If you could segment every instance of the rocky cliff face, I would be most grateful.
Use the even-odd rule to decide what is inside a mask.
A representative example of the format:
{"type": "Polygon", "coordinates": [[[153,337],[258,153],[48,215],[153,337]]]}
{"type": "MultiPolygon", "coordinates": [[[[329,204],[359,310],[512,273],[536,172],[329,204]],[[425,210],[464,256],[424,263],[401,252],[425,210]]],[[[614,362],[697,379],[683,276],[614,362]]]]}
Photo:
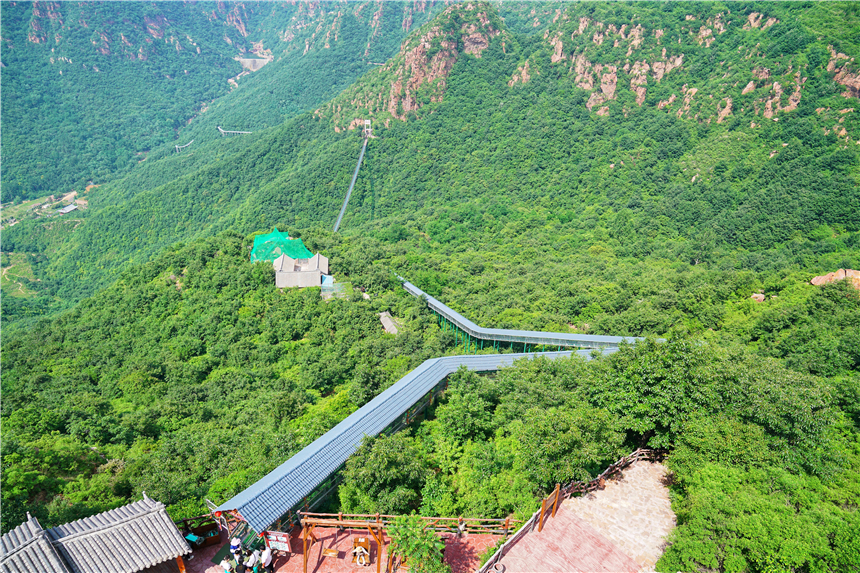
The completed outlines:
{"type": "MultiPolygon", "coordinates": [[[[114,55],[131,60],[147,61],[159,47],[165,44],[175,51],[188,50],[196,55],[201,53],[200,41],[195,32],[192,21],[195,16],[201,21],[220,23],[223,27],[222,41],[225,47],[232,47],[241,53],[251,48],[243,40],[248,36],[247,25],[249,11],[260,10],[258,6],[247,8],[244,3],[210,3],[196,7],[181,4],[144,8],[142,4],[105,7],[99,2],[64,3],[48,1],[33,1],[28,26],[27,42],[34,44],[46,44],[52,48],[52,53],[63,52],[73,36],[88,35],[92,49],[102,56],[114,55]]],[[[64,54],[79,59],[84,53],[64,54]]]]}
{"type": "Polygon", "coordinates": [[[337,130],[352,129],[363,124],[363,119],[372,117],[388,125],[392,119],[405,120],[409,113],[418,111],[428,104],[442,101],[446,90],[448,76],[456,61],[465,54],[479,58],[493,41],[503,41],[509,36],[496,12],[489,4],[482,2],[470,2],[449,7],[438,17],[423,27],[403,43],[398,55],[379,69],[369,74],[358,84],[349,89],[331,103],[315,112],[318,116],[331,117],[337,130]]]}
{"type": "MultiPolygon", "coordinates": [[[[548,68],[564,67],[576,86],[590,92],[586,107],[597,114],[628,113],[633,106],[654,106],[678,117],[703,122],[724,123],[739,114],[758,117],[749,123],[751,128],[760,127],[763,120],[778,121],[780,114],[796,110],[801,103],[809,76],[820,72],[807,55],[797,52],[814,39],[790,21],[781,25],[780,18],[758,12],[734,12],[730,9],[713,13],[707,5],[692,4],[685,6],[691,12],[673,26],[651,24],[651,19],[625,14],[583,15],[588,9],[575,4],[552,12],[533,13],[535,27],[543,27],[544,52],[549,54],[548,68]]],[[[853,59],[829,46],[830,56],[827,66],[833,80],[845,88],[841,96],[854,99],[860,96],[860,77],[853,59]]],[[[510,80],[510,85],[527,82],[530,74],[543,73],[536,61],[542,55],[536,54],[522,64],[510,80]]],[[[849,142],[856,142],[860,135],[841,125],[830,130],[849,142]]]]}
{"type": "MultiPolygon", "coordinates": [[[[795,22],[782,22],[779,17],[756,11],[736,11],[707,4],[684,5],[688,13],[658,21],[630,6],[596,8],[575,3],[566,6],[506,5],[495,7],[475,2],[451,6],[439,17],[403,44],[399,56],[315,113],[331,118],[338,130],[357,126],[359,118],[374,117],[387,123],[394,119],[403,120],[410,114],[444,98],[448,76],[455,62],[465,53],[479,57],[492,40],[509,33],[501,17],[491,22],[491,15],[515,16],[524,33],[538,33],[543,41],[540,49],[526,54],[505,82],[514,90],[541,76],[566,76],[578,88],[589,92],[584,105],[590,112],[603,116],[628,113],[636,107],[650,106],[680,118],[702,123],[736,123],[742,117],[751,130],[760,128],[765,121],[779,122],[779,115],[795,111],[801,106],[810,75],[824,75],[825,65],[831,79],[844,88],[840,95],[851,100],[860,96],[860,77],[853,59],[830,46],[829,58],[817,63],[801,49],[815,39],[795,22]]],[[[824,130],[854,144],[860,137],[852,101],[832,111],[823,107],[817,113],[832,116],[835,127],[824,130]]]]}

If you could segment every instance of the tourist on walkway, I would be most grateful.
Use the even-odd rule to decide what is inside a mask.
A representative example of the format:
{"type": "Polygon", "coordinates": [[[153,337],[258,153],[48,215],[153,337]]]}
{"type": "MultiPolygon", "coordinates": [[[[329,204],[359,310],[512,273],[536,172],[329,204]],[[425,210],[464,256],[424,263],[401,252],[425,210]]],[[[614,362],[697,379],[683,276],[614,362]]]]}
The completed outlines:
{"type": "Polygon", "coordinates": [[[236,563],[239,564],[242,559],[242,541],[237,537],[235,537],[231,540],[230,551],[236,563]]]}
{"type": "Polygon", "coordinates": [[[246,571],[254,571],[256,566],[259,562],[259,551],[254,551],[246,550],[244,564],[246,571]]]}
{"type": "Polygon", "coordinates": [[[261,556],[261,562],[266,573],[273,573],[274,569],[273,564],[273,556],[271,548],[266,547],[261,556]]]}

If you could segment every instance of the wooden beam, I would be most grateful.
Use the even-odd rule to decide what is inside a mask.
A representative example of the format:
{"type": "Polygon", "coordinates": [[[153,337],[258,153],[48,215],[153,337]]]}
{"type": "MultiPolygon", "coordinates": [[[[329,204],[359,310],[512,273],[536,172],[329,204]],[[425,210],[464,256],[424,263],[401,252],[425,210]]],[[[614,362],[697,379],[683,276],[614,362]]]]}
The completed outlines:
{"type": "Polygon", "coordinates": [[[308,527],[304,525],[302,534],[303,550],[303,573],[307,573],[307,566],[309,549],[307,541],[308,541],[308,527]]]}
{"type": "Polygon", "coordinates": [[[176,557],[177,564],[179,569],[180,573],[186,573],[186,568],[182,557],[181,555],[176,557]]]}
{"type": "Polygon", "coordinates": [[[347,520],[339,521],[336,519],[309,519],[307,518],[302,520],[302,524],[306,526],[311,525],[325,527],[343,527],[347,529],[364,529],[369,523],[375,527],[382,527],[386,524],[383,521],[377,522],[370,520],[347,520]]]}

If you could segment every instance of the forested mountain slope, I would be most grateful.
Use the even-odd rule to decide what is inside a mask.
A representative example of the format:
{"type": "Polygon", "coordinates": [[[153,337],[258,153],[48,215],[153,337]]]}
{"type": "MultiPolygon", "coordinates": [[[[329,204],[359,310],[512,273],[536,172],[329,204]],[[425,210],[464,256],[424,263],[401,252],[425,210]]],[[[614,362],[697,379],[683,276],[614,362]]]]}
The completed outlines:
{"type": "MultiPolygon", "coordinates": [[[[851,4],[717,6],[713,4],[645,5],[574,4],[548,14],[531,35],[511,32],[493,6],[473,3],[453,6],[409,37],[396,57],[314,112],[243,140],[220,138],[205,155],[181,154],[135,170],[140,173],[94,191],[88,217],[70,233],[33,221],[4,232],[4,249],[48,254],[36,267],[47,291],[68,301],[95,291],[131,258],[141,262],[172,242],[229,228],[250,232],[276,224],[305,227],[334,221],[361,142],[353,120],[372,116],[376,129],[343,228],[345,233],[376,234],[382,241],[421,245],[445,257],[467,243],[496,254],[476,257],[496,265],[512,260],[533,244],[530,277],[554,275],[547,263],[586,252],[605,257],[647,257],[690,264],[709,262],[733,269],[767,270],[791,264],[814,273],[855,266],[860,193],[858,189],[856,67],[847,54],[857,51],[851,31],[858,15],[851,4]],[[834,27],[832,19],[841,18],[846,27],[834,27]]],[[[433,273],[428,257],[411,264],[415,273],[433,273]]],[[[663,325],[634,326],[633,333],[660,331],[663,325]]],[[[478,275],[470,289],[486,288],[487,272],[478,275]]],[[[512,302],[534,312],[527,299],[512,302]]],[[[563,299],[558,307],[583,308],[563,299]]]]}
{"type": "Polygon", "coordinates": [[[145,160],[154,160],[173,150],[175,144],[200,143],[219,137],[215,126],[247,130],[273,126],[328,99],[373,67],[371,62],[384,61],[396,51],[401,38],[433,13],[435,2],[345,2],[333,3],[241,2],[80,3],[19,1],[2,3],[4,146],[3,201],[78,190],[91,181],[101,183],[145,160]],[[239,58],[269,62],[257,72],[244,71],[239,58]],[[250,75],[261,76],[245,90],[250,75]]]}
{"type": "MultiPolygon", "coordinates": [[[[447,6],[405,38],[392,58],[375,67],[372,38],[394,39],[431,10],[419,2],[389,11],[389,4],[350,4],[342,11],[297,3],[286,26],[274,3],[252,19],[273,59],[181,129],[181,140],[202,139],[178,155],[165,143],[124,176],[89,192],[90,206],[80,217],[27,220],[3,231],[3,248],[33,265],[35,297],[3,297],[3,530],[20,523],[25,509],[51,525],[120,505],[145,491],[170,505],[174,517],[201,513],[202,499],[227,500],[428,357],[458,352],[421,303],[398,289],[398,273],[484,326],[665,337],[590,363],[535,361],[492,377],[455,376],[443,401],[423,425],[365,445],[367,464],[347,464],[340,509],[483,515],[529,514],[554,482],[592,476],[621,453],[644,444],[669,448],[678,525],[661,571],[856,571],[860,490],[860,294],[846,281],[815,287],[809,278],[839,268],[860,269],[860,197],[857,5],[852,3],[782,4],[464,3],[447,6]],[[310,249],[330,257],[334,275],[371,294],[323,303],[316,289],[278,291],[269,266],[247,262],[253,236],[274,226],[303,238],[310,249]],[[308,80],[339,73],[331,37],[361,54],[348,73],[370,70],[334,98],[286,121],[289,73],[308,80]],[[340,234],[330,232],[362,144],[357,120],[374,119],[374,133],[340,234]],[[404,335],[382,335],[377,313],[386,310],[404,321],[404,335]],[[221,124],[230,129],[254,128],[253,136],[210,137],[221,124]],[[317,57],[321,75],[300,68],[317,57]],[[383,19],[376,36],[360,28],[383,19]]],[[[315,93],[324,98],[336,84],[318,81],[315,93]]]]}
{"type": "MultiPolygon", "coordinates": [[[[271,264],[247,262],[251,241],[232,232],[166,251],[153,262],[128,270],[115,284],[54,321],[43,321],[28,333],[3,338],[3,532],[19,524],[27,511],[54,525],[116,506],[142,489],[184,514],[203,513],[202,496],[225,500],[265,474],[427,358],[442,355],[451,344],[450,335],[442,335],[421,302],[409,296],[391,296],[370,302],[359,296],[325,302],[317,289],[276,289],[271,264]],[[383,332],[377,312],[390,309],[400,318],[403,333],[396,338],[383,332]]],[[[370,266],[365,253],[350,249],[351,256],[370,266]]]]}

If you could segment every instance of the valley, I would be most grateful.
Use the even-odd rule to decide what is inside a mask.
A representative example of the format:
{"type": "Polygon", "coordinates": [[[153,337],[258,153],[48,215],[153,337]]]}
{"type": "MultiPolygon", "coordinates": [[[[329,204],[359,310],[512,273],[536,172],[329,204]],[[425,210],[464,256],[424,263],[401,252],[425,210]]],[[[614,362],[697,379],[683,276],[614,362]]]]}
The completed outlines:
{"type": "Polygon", "coordinates": [[[38,1],[2,3],[4,131],[2,321],[3,533],[23,522],[27,510],[48,527],[120,506],[147,492],[175,519],[207,514],[206,500],[223,505],[432,358],[522,351],[465,337],[403,289],[399,276],[481,328],[644,339],[604,358],[521,361],[488,376],[454,371],[434,406],[397,433],[367,439],[339,472],[340,484],[320,511],[528,519],[557,483],[591,479],[639,446],[665,450],[675,524],[656,566],[657,571],[857,571],[860,517],[860,294],[850,269],[860,269],[860,38],[860,11],[854,3],[615,3],[405,2],[73,4],[38,1]],[[350,285],[341,298],[321,299],[319,289],[277,289],[271,262],[248,261],[254,238],[277,227],[328,258],[337,283],[350,285]],[[38,207],[74,190],[79,210],[43,218],[38,207]],[[397,322],[397,335],[381,328],[385,312],[397,322]],[[247,58],[268,61],[253,72],[242,67],[247,58]]]}

